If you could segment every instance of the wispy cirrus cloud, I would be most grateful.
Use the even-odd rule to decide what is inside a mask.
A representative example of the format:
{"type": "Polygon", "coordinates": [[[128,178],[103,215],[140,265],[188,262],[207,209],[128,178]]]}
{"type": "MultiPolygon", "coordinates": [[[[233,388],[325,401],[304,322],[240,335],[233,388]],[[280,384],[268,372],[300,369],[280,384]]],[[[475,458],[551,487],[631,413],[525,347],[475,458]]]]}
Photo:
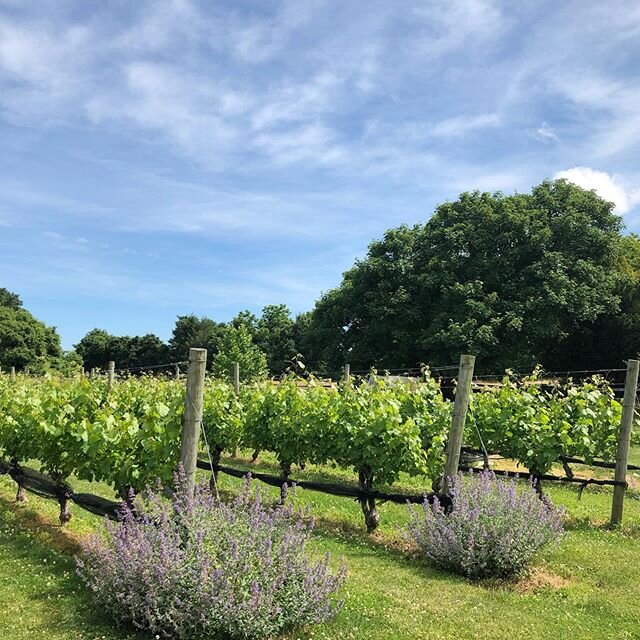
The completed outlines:
{"type": "Polygon", "coordinates": [[[28,3],[0,0],[0,226],[0,273],[32,296],[77,290],[149,308],[155,294],[186,311],[180,284],[198,274],[192,296],[224,313],[268,299],[269,292],[302,310],[319,291],[336,284],[343,269],[388,227],[427,219],[436,204],[469,189],[524,191],[545,178],[561,174],[612,199],[633,229],[637,216],[640,78],[640,5],[632,0],[509,3],[502,0],[409,0],[400,4],[373,0],[364,9],[360,0],[277,0],[273,3],[190,0],[143,0],[133,3],[83,3],[78,0],[41,0],[36,8],[28,3]],[[48,272],[38,275],[14,249],[26,237],[35,238],[48,272]],[[230,284],[223,282],[230,255],[237,271],[230,284]],[[300,264],[311,264],[312,274],[299,275],[300,264]]]}

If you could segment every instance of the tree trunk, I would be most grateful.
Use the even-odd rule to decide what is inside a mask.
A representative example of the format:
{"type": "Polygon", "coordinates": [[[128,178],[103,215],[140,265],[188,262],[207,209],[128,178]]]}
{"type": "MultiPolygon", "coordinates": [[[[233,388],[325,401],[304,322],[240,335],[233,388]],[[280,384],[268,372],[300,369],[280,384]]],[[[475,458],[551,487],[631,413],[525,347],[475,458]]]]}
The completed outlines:
{"type": "Polygon", "coordinates": [[[18,487],[16,495],[16,501],[25,503],[28,502],[28,499],[25,487],[23,485],[19,484],[18,483],[18,487]]]}
{"type": "MultiPolygon", "coordinates": [[[[372,532],[379,526],[379,516],[374,498],[366,497],[360,499],[361,507],[364,515],[366,528],[368,533],[372,532]]],[[[369,467],[366,465],[359,470],[359,486],[362,491],[371,491],[373,484],[373,473],[369,467]]]]}
{"type": "Polygon", "coordinates": [[[122,500],[128,507],[132,512],[134,509],[134,504],[135,494],[132,485],[126,485],[121,487],[118,492],[119,496],[122,500]]]}
{"type": "Polygon", "coordinates": [[[209,483],[209,485],[211,492],[217,494],[218,466],[219,465],[222,451],[222,448],[216,447],[211,453],[211,460],[213,467],[212,474],[209,483]]]}
{"type": "Polygon", "coordinates": [[[70,497],[65,489],[61,489],[61,492],[58,498],[58,500],[60,507],[60,513],[59,517],[60,523],[63,527],[71,520],[72,516],[70,509],[70,497]]]}
{"type": "Polygon", "coordinates": [[[287,483],[291,472],[291,463],[287,461],[282,460],[280,463],[281,472],[280,476],[282,483],[280,495],[280,499],[279,504],[283,505],[286,500],[288,489],[287,483]]]}
{"type": "Polygon", "coordinates": [[[532,485],[536,492],[539,498],[542,499],[544,495],[542,487],[542,481],[540,477],[541,474],[535,469],[529,469],[531,476],[532,485]]]}

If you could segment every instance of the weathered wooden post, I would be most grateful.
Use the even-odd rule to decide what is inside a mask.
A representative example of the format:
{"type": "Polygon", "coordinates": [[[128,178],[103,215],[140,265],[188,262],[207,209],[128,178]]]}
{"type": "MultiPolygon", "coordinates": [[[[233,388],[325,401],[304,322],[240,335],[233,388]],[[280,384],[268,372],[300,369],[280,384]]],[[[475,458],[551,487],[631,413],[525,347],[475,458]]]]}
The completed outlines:
{"type": "MultiPolygon", "coordinates": [[[[234,362],[232,374],[234,391],[237,396],[240,392],[240,367],[239,362],[234,362]]],[[[238,454],[238,450],[236,446],[232,451],[232,455],[235,459],[238,454]]],[[[212,477],[212,483],[217,479],[217,472],[215,472],[212,477]]],[[[216,463],[219,463],[219,454],[218,459],[216,463]]]]}
{"type": "Polygon", "coordinates": [[[176,364],[174,368],[174,370],[175,378],[178,379],[180,378],[180,368],[178,364],[176,364]]]}
{"type": "Polygon", "coordinates": [[[108,389],[110,390],[112,389],[114,385],[115,375],[115,362],[113,361],[109,361],[108,364],[108,389]]]}
{"type": "Polygon", "coordinates": [[[239,395],[240,389],[240,366],[238,362],[233,362],[233,385],[235,393],[239,395]]]}
{"type": "Polygon", "coordinates": [[[13,381],[15,379],[16,375],[16,370],[15,366],[11,366],[10,371],[10,377],[13,381]]]}
{"type": "MultiPolygon", "coordinates": [[[[626,482],[627,467],[634,413],[640,361],[636,360],[628,360],[627,367],[622,414],[619,430],[614,481],[622,483],[626,482]]],[[[612,527],[620,525],[622,521],[623,510],[626,487],[622,485],[614,485],[611,518],[610,523],[612,527]]]]}
{"type": "Polygon", "coordinates": [[[193,495],[195,488],[195,479],[197,462],[199,437],[202,420],[204,387],[206,369],[207,349],[191,348],[189,352],[189,362],[187,376],[180,454],[180,462],[184,470],[186,485],[187,490],[193,495]]]}
{"type": "Polygon", "coordinates": [[[463,439],[465,422],[470,398],[475,360],[475,355],[461,355],[455,397],[452,423],[447,443],[447,456],[445,464],[442,490],[444,494],[449,492],[449,479],[457,475],[463,439]]]}
{"type": "Polygon", "coordinates": [[[350,380],[350,365],[351,364],[347,363],[344,365],[343,372],[343,381],[345,384],[349,384],[350,380]]]}

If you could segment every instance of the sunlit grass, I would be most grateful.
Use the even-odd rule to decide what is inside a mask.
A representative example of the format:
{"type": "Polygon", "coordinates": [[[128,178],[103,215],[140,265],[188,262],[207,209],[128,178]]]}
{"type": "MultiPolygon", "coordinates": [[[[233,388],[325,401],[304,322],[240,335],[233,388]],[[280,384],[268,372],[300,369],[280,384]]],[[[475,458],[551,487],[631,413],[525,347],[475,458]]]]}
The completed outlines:
{"type": "MultiPolygon", "coordinates": [[[[611,506],[611,488],[586,488],[580,500],[577,487],[546,484],[544,489],[555,503],[567,507],[567,533],[559,548],[542,552],[530,577],[511,584],[477,584],[436,570],[410,556],[398,532],[407,519],[406,506],[387,503],[380,506],[381,527],[372,537],[365,533],[358,502],[304,490],[295,491],[294,500],[299,507],[308,507],[318,520],[312,543],[314,553],[331,552],[336,563],[345,561],[350,572],[344,593],[347,606],[332,624],[294,634],[290,638],[419,639],[572,639],[576,636],[592,639],[640,639],[640,502],[633,491],[625,504],[625,525],[619,532],[606,529],[611,506]]],[[[78,538],[96,529],[100,519],[74,506],[74,518],[63,531],[57,524],[58,504],[31,496],[28,505],[14,504],[15,486],[7,477],[0,480],[0,637],[16,640],[57,639],[118,639],[146,637],[114,628],[94,608],[76,576],[72,558],[78,538]]],[[[335,482],[354,482],[355,475],[348,470],[309,466],[304,472],[294,469],[294,477],[335,482]]],[[[252,465],[247,451],[229,464],[277,474],[278,468],[272,456],[264,454],[252,465]]],[[[430,488],[428,481],[403,477],[394,487],[395,491],[419,492],[430,488]]],[[[76,489],[113,497],[110,487],[73,481],[76,489]]],[[[221,474],[218,485],[222,493],[233,490],[240,481],[221,474]]],[[[631,458],[638,462],[640,453],[636,448],[631,458]]],[[[278,489],[264,489],[275,498],[278,489]]]]}

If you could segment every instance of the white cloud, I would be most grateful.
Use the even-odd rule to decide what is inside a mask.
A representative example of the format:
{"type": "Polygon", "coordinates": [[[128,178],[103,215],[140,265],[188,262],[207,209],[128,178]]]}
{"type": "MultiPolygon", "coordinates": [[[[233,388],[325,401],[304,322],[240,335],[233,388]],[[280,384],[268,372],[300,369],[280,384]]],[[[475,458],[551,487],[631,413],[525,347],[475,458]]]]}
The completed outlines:
{"type": "Polygon", "coordinates": [[[536,129],[533,133],[533,136],[540,141],[548,143],[551,142],[558,142],[559,138],[552,126],[550,126],[547,122],[543,122],[541,126],[536,129]]]}
{"type": "Polygon", "coordinates": [[[434,58],[453,53],[462,48],[469,53],[479,45],[487,47],[496,43],[508,24],[497,1],[489,0],[432,0],[429,2],[421,3],[413,10],[413,16],[419,21],[417,26],[422,28],[419,36],[414,42],[414,47],[417,52],[428,58],[434,58]]]}
{"type": "Polygon", "coordinates": [[[619,177],[584,166],[579,166],[558,172],[554,175],[554,179],[563,178],[585,189],[594,190],[602,198],[615,204],[617,211],[621,214],[625,214],[636,204],[640,202],[640,190],[633,190],[627,189],[619,177]]]}
{"type": "Polygon", "coordinates": [[[495,113],[486,113],[488,114],[467,115],[449,118],[439,122],[432,128],[431,133],[436,136],[449,137],[461,136],[471,131],[488,127],[495,127],[501,125],[501,119],[499,115],[495,113]]]}

